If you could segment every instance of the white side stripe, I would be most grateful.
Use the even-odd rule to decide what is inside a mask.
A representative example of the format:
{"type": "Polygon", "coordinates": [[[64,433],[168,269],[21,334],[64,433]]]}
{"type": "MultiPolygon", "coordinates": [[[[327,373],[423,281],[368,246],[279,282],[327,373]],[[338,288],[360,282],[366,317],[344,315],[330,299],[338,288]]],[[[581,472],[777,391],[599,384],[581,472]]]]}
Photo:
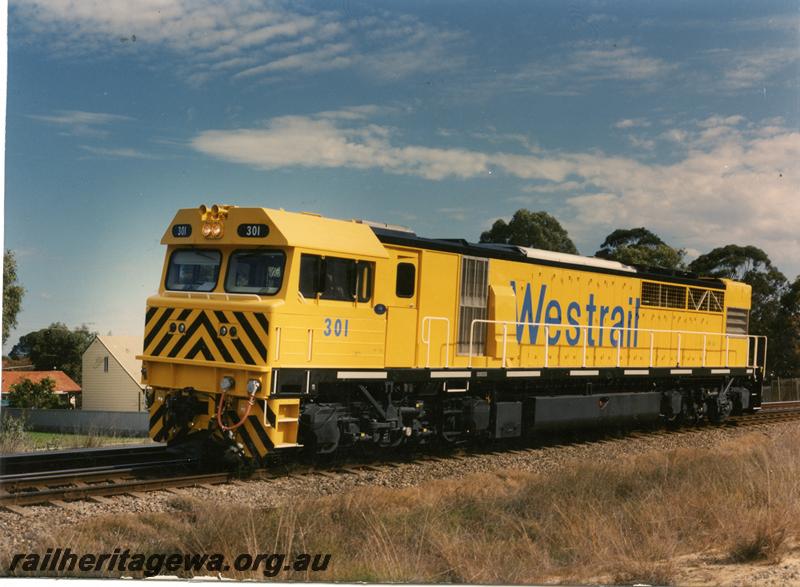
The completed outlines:
{"type": "Polygon", "coordinates": [[[599,370],[570,370],[570,376],[595,376],[599,375],[599,370]]]}
{"type": "Polygon", "coordinates": [[[714,374],[728,374],[730,373],[730,369],[711,369],[711,373],[714,374]]]}
{"type": "Polygon", "coordinates": [[[671,369],[670,373],[673,374],[692,374],[692,369],[671,369]]]}
{"type": "Polygon", "coordinates": [[[649,370],[647,369],[627,369],[623,371],[625,375],[649,375],[649,370]]]}
{"type": "Polygon", "coordinates": [[[508,378],[523,377],[538,377],[541,375],[541,371],[509,371],[505,374],[508,378]]]}
{"type": "Polygon", "coordinates": [[[433,378],[468,378],[472,375],[470,371],[432,371],[430,375],[432,379],[433,378]]]}
{"type": "Polygon", "coordinates": [[[340,371],[336,373],[338,379],[387,379],[387,372],[363,371],[340,371]]]}

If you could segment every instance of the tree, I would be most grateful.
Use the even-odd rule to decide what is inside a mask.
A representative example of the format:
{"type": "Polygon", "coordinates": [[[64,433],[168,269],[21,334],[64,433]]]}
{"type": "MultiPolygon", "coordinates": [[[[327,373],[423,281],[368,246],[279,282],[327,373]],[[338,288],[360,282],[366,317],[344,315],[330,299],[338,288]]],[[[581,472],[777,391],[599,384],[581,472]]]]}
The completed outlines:
{"type": "Polygon", "coordinates": [[[514,214],[509,224],[502,219],[495,221],[490,230],[482,233],[480,237],[480,243],[502,243],[528,247],[533,247],[552,251],[577,254],[578,252],[573,242],[569,237],[567,232],[561,225],[556,218],[544,211],[534,212],[524,209],[519,209],[514,214]]]}
{"type": "Polygon", "coordinates": [[[777,376],[794,377],[800,376],[800,275],[795,280],[787,289],[781,299],[769,345],[770,363],[777,376]]]}
{"type": "Polygon", "coordinates": [[[617,261],[625,264],[658,267],[669,269],[679,269],[683,267],[683,259],[686,253],[684,249],[675,249],[664,242],[660,237],[643,227],[629,229],[618,229],[609,234],[603,242],[600,249],[595,253],[596,257],[617,261]]]}
{"type": "MultiPolygon", "coordinates": [[[[782,305],[789,302],[790,287],[787,278],[774,266],[766,253],[754,246],[725,245],[699,257],[689,264],[689,270],[698,274],[731,279],[748,283],[752,289],[752,304],[750,313],[749,330],[751,334],[765,335],[772,341],[782,340],[789,336],[786,310],[782,305]]],[[[783,376],[786,372],[774,370],[785,361],[779,358],[785,350],[770,342],[768,356],[767,370],[783,376]]]]}
{"type": "Polygon", "coordinates": [[[11,330],[17,326],[17,316],[21,308],[22,299],[25,292],[24,288],[17,283],[17,264],[14,252],[11,249],[4,252],[3,265],[3,299],[2,322],[2,341],[4,345],[10,335],[11,330]]]}
{"type": "Polygon", "coordinates": [[[81,365],[83,353],[97,334],[91,331],[84,325],[72,330],[62,323],[53,323],[49,327],[21,336],[18,347],[27,351],[27,355],[36,370],[62,370],[77,383],[81,383],[81,365]]]}
{"type": "Polygon", "coordinates": [[[9,400],[11,407],[20,408],[29,408],[46,409],[59,407],[60,402],[54,391],[55,382],[49,378],[45,378],[36,384],[29,379],[24,379],[19,383],[11,385],[12,393],[9,394],[9,400]]]}
{"type": "Polygon", "coordinates": [[[712,251],[699,257],[690,263],[689,268],[694,272],[717,277],[725,277],[737,280],[743,280],[750,274],[754,272],[765,272],[774,271],[781,275],[785,282],[785,278],[772,264],[767,254],[762,250],[752,245],[742,246],[732,244],[713,249],[712,251]]]}

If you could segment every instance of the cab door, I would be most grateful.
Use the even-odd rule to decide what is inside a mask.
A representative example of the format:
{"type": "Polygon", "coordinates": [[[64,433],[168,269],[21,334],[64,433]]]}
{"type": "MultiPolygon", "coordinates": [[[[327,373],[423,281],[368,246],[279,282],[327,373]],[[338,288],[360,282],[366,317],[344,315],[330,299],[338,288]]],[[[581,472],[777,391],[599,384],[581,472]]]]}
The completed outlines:
{"type": "Polygon", "coordinates": [[[394,272],[390,282],[393,286],[387,297],[387,320],[385,354],[385,363],[387,367],[414,367],[417,343],[419,272],[419,254],[404,251],[391,261],[390,269],[394,272]]]}

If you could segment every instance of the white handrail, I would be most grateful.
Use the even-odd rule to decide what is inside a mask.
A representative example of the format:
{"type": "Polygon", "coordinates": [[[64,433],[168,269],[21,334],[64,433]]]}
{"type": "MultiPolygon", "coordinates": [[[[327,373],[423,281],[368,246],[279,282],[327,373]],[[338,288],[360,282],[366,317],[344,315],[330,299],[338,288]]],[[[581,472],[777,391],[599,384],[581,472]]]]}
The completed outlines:
{"type": "Polygon", "coordinates": [[[232,293],[212,292],[180,291],[171,290],[169,291],[165,291],[161,294],[165,297],[180,297],[192,299],[222,299],[226,301],[249,299],[259,301],[262,299],[260,295],[249,293],[232,293]]]}
{"type": "MultiPolygon", "coordinates": [[[[703,354],[702,367],[706,364],[706,341],[708,336],[724,337],[725,343],[725,367],[729,367],[730,339],[745,339],[748,343],[748,347],[745,367],[763,369],[766,361],[767,337],[762,335],[752,335],[679,330],[650,329],[638,328],[633,329],[616,326],[542,323],[480,319],[473,319],[470,325],[468,367],[472,368],[475,324],[503,324],[504,330],[502,356],[502,363],[504,367],[507,359],[507,326],[513,326],[544,327],[544,353],[543,367],[549,367],[550,328],[563,329],[577,328],[581,333],[585,330],[581,366],[586,368],[587,343],[589,330],[601,330],[601,337],[603,330],[616,330],[618,334],[617,349],[617,367],[621,364],[622,335],[626,331],[648,333],[650,338],[650,355],[648,367],[654,367],[654,342],[655,334],[678,334],[677,351],[677,362],[676,366],[680,366],[682,334],[703,336],[703,354]],[[759,366],[758,355],[758,343],[760,339],[764,339],[764,348],[763,363],[759,366]],[[750,364],[749,347],[751,339],[755,341],[755,350],[753,358],[753,364],[750,364]]],[[[534,344],[528,346],[540,346],[534,344]]]]}
{"type": "Polygon", "coordinates": [[[426,357],[426,368],[430,368],[431,330],[431,322],[437,321],[441,321],[445,322],[446,330],[445,361],[445,368],[449,368],[450,336],[450,321],[448,317],[434,316],[425,316],[422,321],[422,334],[421,332],[422,343],[427,346],[426,357]]]}

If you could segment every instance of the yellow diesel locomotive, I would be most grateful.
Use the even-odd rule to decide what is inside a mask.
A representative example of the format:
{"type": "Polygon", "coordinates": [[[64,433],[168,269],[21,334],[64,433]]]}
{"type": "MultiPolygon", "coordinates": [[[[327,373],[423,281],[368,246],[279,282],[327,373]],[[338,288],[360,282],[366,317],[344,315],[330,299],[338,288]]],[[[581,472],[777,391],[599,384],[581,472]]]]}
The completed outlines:
{"type": "Polygon", "coordinates": [[[733,412],[758,409],[767,340],[748,333],[750,286],[741,283],[511,245],[470,243],[463,240],[423,238],[404,228],[357,220],[345,221],[275,209],[216,206],[179,210],[164,235],[166,257],[158,293],[147,300],[142,373],[148,396],[151,437],[156,441],[222,446],[233,456],[261,463],[272,452],[301,449],[320,454],[361,444],[389,447],[401,444],[526,437],[557,428],[661,419],[680,422],[720,421],[733,412]]]}

